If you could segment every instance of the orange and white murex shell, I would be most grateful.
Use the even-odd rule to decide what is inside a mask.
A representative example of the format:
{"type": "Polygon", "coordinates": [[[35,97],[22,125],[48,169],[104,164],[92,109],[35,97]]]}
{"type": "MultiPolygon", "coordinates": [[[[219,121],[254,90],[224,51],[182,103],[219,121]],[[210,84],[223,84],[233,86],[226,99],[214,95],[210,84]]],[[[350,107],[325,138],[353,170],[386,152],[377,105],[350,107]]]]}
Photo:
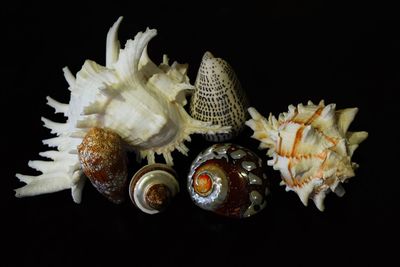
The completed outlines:
{"type": "Polygon", "coordinates": [[[274,170],[279,170],[282,178],[282,185],[286,185],[286,191],[293,190],[298,194],[303,204],[307,205],[309,198],[313,200],[319,210],[324,211],[324,199],[327,193],[332,191],[341,196],[345,193],[341,183],[354,176],[354,170],[358,165],[352,162],[351,158],[355,150],[361,142],[367,138],[367,132],[350,132],[348,129],[358,110],[357,108],[352,108],[337,110],[335,104],[325,105],[323,100],[316,106],[310,100],[306,106],[300,104],[296,107],[290,104],[288,112],[280,114],[277,120],[271,113],[268,119],[259,114],[255,108],[249,108],[249,112],[252,118],[245,123],[254,131],[253,137],[261,142],[260,149],[268,148],[267,155],[273,158],[267,162],[269,166],[273,166],[274,170]]]}
{"type": "Polygon", "coordinates": [[[67,118],[65,123],[54,122],[42,117],[45,126],[58,136],[43,141],[47,146],[57,148],[39,154],[51,161],[29,161],[28,165],[42,174],[35,176],[16,174],[26,185],[16,190],[16,197],[31,196],[71,189],[74,202],[81,203],[83,185],[87,177],[98,191],[114,203],[122,203],[128,191],[133,203],[142,211],[152,214],[162,211],[179,190],[175,171],[170,168],[173,164],[172,151],[177,150],[186,156],[189,150],[183,142],[190,141],[190,134],[202,134],[210,141],[225,141],[236,137],[246,123],[254,132],[253,137],[261,141],[260,148],[268,148],[268,156],[273,157],[267,163],[281,173],[282,181],[287,190],[296,191],[304,205],[311,197],[320,211],[324,209],[323,201],[329,190],[341,195],[345,192],[340,184],[354,175],[354,169],[358,166],[350,160],[354,151],[367,136],[367,132],[351,132],[347,129],[357,113],[357,108],[335,110],[335,104],[325,105],[322,100],[317,106],[310,102],[306,105],[289,106],[289,112],[280,114],[278,119],[271,115],[266,119],[253,108],[249,108],[246,96],[231,66],[222,59],[214,58],[211,53],[206,52],[199,70],[195,86],[191,85],[187,74],[188,64],[170,63],[165,54],[162,63],[157,66],[147,55],[147,44],[158,33],[153,28],[140,32],[121,49],[117,34],[122,17],[108,31],[106,42],[106,66],[87,59],[79,72],[74,76],[67,67],[62,70],[69,85],[70,99],[68,104],[60,103],[48,97],[48,104],[67,118]],[[139,170],[132,180],[128,190],[127,152],[134,152],[139,160],[146,158],[149,165],[139,170]],[[185,109],[188,95],[193,95],[190,105],[191,116],[185,109]],[[156,163],[156,154],[164,157],[166,165],[156,163]],[[251,120],[245,121],[250,113],[251,120]]]}

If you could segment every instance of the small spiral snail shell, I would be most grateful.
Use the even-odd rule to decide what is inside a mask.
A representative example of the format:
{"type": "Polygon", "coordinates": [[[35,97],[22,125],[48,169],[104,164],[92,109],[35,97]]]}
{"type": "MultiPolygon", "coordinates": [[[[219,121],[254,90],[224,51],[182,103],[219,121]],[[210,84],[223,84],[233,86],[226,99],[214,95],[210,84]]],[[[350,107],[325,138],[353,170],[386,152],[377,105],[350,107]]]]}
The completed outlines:
{"type": "Polygon", "coordinates": [[[146,213],[151,214],[155,214],[165,210],[170,203],[172,199],[179,191],[179,185],[176,179],[176,173],[170,166],[163,164],[151,164],[143,167],[138,171],[135,174],[131,180],[129,187],[129,194],[132,202],[137,208],[146,213]]]}
{"type": "Polygon", "coordinates": [[[261,211],[266,205],[265,197],[269,192],[267,176],[262,172],[262,161],[257,155],[248,149],[234,144],[215,144],[199,154],[192,164],[188,177],[188,187],[189,193],[194,203],[198,206],[206,210],[212,211],[218,214],[230,217],[237,218],[249,217],[261,211]]]}

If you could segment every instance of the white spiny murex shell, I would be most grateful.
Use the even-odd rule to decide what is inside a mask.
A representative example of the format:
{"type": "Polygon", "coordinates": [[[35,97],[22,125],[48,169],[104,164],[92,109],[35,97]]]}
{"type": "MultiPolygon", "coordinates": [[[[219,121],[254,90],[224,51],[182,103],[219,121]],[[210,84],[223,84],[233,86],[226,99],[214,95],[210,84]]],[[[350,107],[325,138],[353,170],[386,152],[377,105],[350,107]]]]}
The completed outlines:
{"type": "Polygon", "coordinates": [[[273,157],[267,163],[281,173],[282,185],[286,185],[286,191],[293,190],[298,194],[305,207],[309,198],[313,200],[319,210],[324,211],[324,198],[328,192],[333,191],[340,197],[345,193],[341,183],[354,176],[354,170],[358,165],[350,161],[353,153],[360,143],[367,138],[368,132],[350,132],[348,129],[358,110],[357,108],[352,108],[336,110],[334,104],[325,105],[323,100],[316,106],[310,100],[306,106],[300,104],[296,107],[292,105],[289,106],[289,112],[280,114],[278,120],[270,114],[268,121],[253,108],[249,108],[249,112],[252,118],[245,123],[254,131],[253,137],[261,142],[260,149],[268,148],[268,156],[273,157]]]}
{"type": "Polygon", "coordinates": [[[158,66],[149,59],[147,52],[147,43],[158,33],[153,29],[148,29],[144,32],[139,32],[133,40],[128,40],[124,49],[120,49],[120,44],[117,38],[117,31],[122,18],[121,16],[108,32],[106,43],[106,66],[102,66],[91,60],[86,60],[82,68],[77,74],[75,78],[67,67],[63,69],[71,94],[69,105],[60,103],[48,97],[48,105],[54,108],[56,113],[63,113],[67,118],[66,123],[58,123],[42,118],[44,125],[58,136],[54,138],[43,140],[44,144],[58,149],[39,153],[44,157],[49,158],[53,161],[30,161],[29,166],[41,172],[39,176],[16,175],[26,185],[16,190],[16,196],[21,197],[49,193],[71,188],[74,202],[81,203],[81,193],[85,180],[77,153],[77,148],[88,130],[94,127],[105,128],[118,134],[126,145],[128,150],[136,152],[139,158],[147,158],[148,164],[155,163],[155,154],[163,155],[168,165],[173,165],[173,160],[170,153],[176,149],[186,155],[189,149],[184,145],[184,141],[190,141],[190,134],[197,133],[205,134],[224,133],[229,131],[229,127],[223,127],[194,119],[185,111],[186,97],[195,87],[190,84],[187,74],[187,66],[176,62],[169,66],[167,55],[164,55],[163,62],[158,66]]]}
{"type": "Polygon", "coordinates": [[[215,58],[210,52],[206,52],[203,57],[198,72],[195,83],[195,90],[190,103],[190,113],[193,118],[203,121],[211,121],[216,124],[233,127],[229,133],[222,133],[203,136],[209,141],[218,141],[218,142],[230,140],[238,135],[244,127],[247,116],[248,101],[245,93],[232,67],[224,60],[220,58],[215,58]]]}

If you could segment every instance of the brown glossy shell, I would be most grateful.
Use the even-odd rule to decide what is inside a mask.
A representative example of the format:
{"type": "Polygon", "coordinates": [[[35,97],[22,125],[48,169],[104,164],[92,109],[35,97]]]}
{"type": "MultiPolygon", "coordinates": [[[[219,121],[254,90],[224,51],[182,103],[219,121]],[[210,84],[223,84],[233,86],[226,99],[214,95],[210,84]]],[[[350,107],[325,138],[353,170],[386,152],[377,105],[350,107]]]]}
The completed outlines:
{"type": "Polygon", "coordinates": [[[261,159],[254,153],[248,149],[234,144],[215,144],[201,153],[199,155],[192,164],[188,178],[188,189],[191,197],[195,204],[204,209],[209,210],[221,215],[236,218],[240,218],[252,216],[262,210],[266,205],[265,197],[269,192],[267,176],[263,173],[262,163],[261,159]]]}
{"type": "Polygon", "coordinates": [[[120,137],[111,131],[99,128],[93,128],[88,131],[81,144],[78,147],[79,158],[83,171],[97,190],[111,201],[118,204],[124,200],[127,186],[127,177],[126,154],[123,148],[123,143],[120,137]]]}

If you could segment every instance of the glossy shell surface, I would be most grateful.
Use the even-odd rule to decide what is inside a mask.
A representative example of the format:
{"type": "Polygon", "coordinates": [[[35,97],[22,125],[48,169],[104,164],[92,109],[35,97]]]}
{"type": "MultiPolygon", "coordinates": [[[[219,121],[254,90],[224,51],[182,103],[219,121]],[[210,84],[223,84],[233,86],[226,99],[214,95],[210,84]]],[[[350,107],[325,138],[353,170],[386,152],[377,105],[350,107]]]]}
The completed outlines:
{"type": "Polygon", "coordinates": [[[250,217],[265,208],[266,204],[266,197],[269,193],[267,176],[262,172],[262,160],[253,152],[246,148],[233,144],[215,144],[199,154],[192,164],[190,170],[188,177],[188,189],[190,196],[195,204],[203,209],[211,211],[224,216],[236,218],[250,217]]]}
{"type": "Polygon", "coordinates": [[[88,131],[81,144],[78,147],[78,156],[84,173],[89,179],[94,187],[109,200],[117,204],[124,202],[128,183],[127,180],[127,161],[123,143],[120,137],[111,131],[99,128],[93,128],[88,131]]]}
{"type": "Polygon", "coordinates": [[[146,213],[151,214],[156,214],[166,209],[171,202],[172,198],[179,192],[179,185],[176,179],[176,173],[170,166],[163,164],[151,164],[143,167],[138,171],[135,174],[131,180],[129,187],[129,193],[131,201],[137,208],[146,213]]]}

